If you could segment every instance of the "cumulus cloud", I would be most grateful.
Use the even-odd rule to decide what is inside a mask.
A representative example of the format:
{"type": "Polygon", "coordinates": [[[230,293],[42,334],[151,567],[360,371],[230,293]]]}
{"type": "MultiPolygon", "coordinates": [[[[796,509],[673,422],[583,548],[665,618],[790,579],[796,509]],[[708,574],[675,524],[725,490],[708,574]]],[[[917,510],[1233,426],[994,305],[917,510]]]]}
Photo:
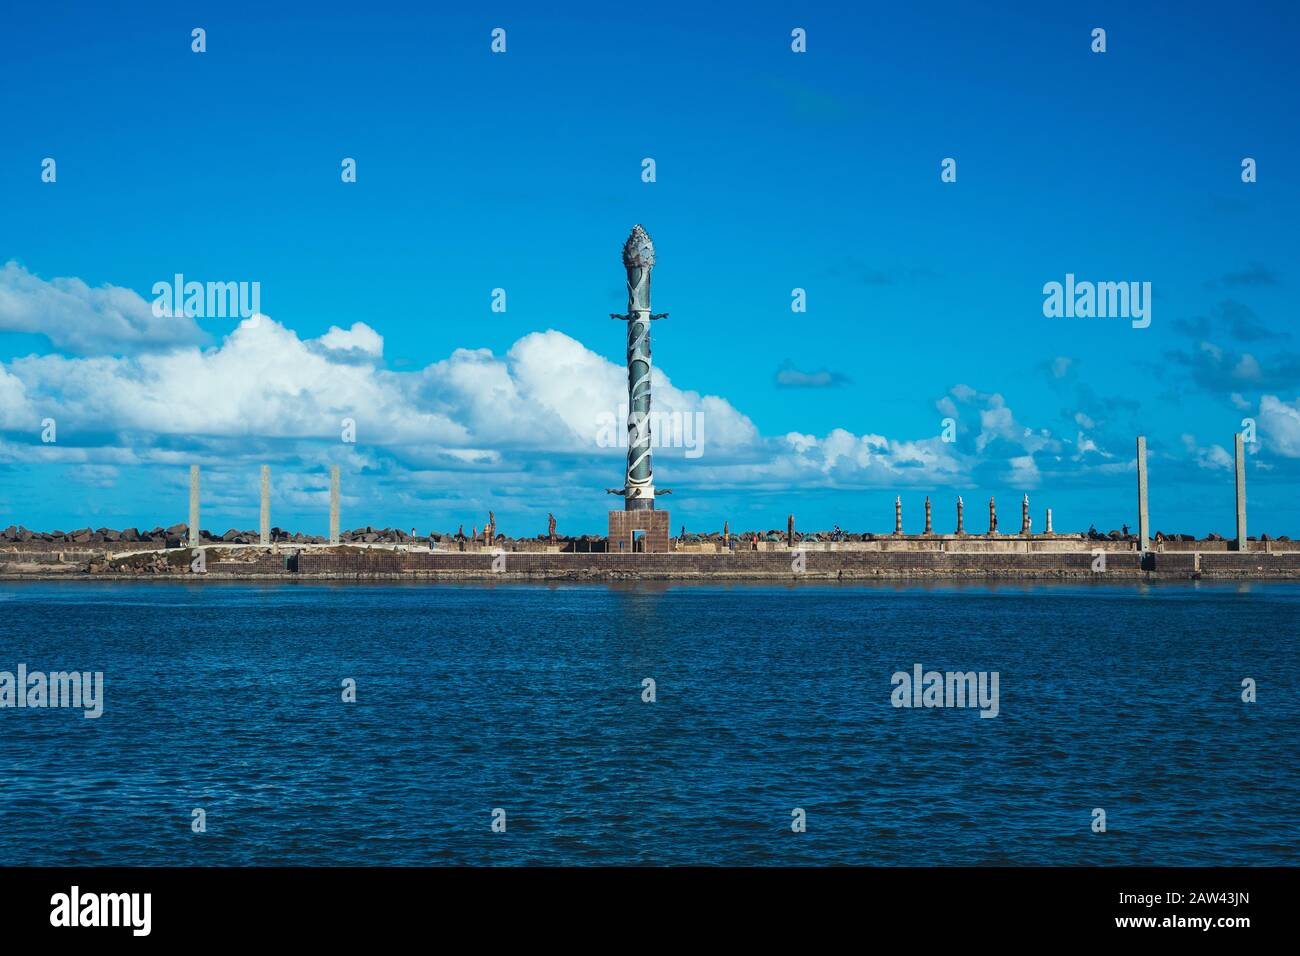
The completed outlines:
{"type": "Polygon", "coordinates": [[[777,386],[783,388],[824,388],[844,385],[850,382],[847,376],[824,368],[809,372],[799,370],[791,363],[787,361],[776,372],[774,381],[777,386]]]}
{"type": "Polygon", "coordinates": [[[1260,404],[1258,425],[1260,437],[1271,449],[1288,458],[1300,458],[1300,399],[1290,404],[1273,395],[1263,395],[1260,404]]]}
{"type": "MultiPolygon", "coordinates": [[[[44,283],[11,264],[5,268],[8,316],[25,315],[23,329],[90,349],[91,354],[29,356],[0,364],[0,432],[0,460],[76,464],[75,481],[106,485],[120,480],[120,469],[147,463],[182,465],[194,460],[348,462],[353,471],[402,472],[401,495],[472,493],[453,473],[478,472],[498,499],[533,500],[540,484],[553,496],[576,486],[604,487],[627,449],[601,437],[625,432],[626,369],[555,329],[525,334],[501,355],[487,349],[460,349],[422,369],[396,371],[385,365],[383,335],[363,321],[309,339],[261,314],[244,321],[213,346],[202,347],[189,319],[154,319],[148,304],[127,289],[89,289],[75,279],[44,283]],[[80,303],[81,316],[118,316],[123,324],[92,320],[80,334],[68,328],[68,314],[31,305],[32,300],[80,303]],[[45,416],[58,420],[59,444],[45,445],[31,440],[45,416]],[[189,323],[193,339],[170,340],[150,323],[189,323]],[[340,446],[345,419],[355,423],[357,444],[340,446]],[[28,289],[20,309],[12,287],[28,289]]],[[[910,439],[832,427],[825,435],[795,432],[767,437],[725,398],[678,387],[661,367],[653,368],[654,412],[689,419],[704,453],[656,444],[656,458],[692,457],[688,479],[695,487],[768,489],[968,486],[985,478],[1027,489],[1132,467],[1131,453],[1107,450],[1131,445],[1132,428],[1111,423],[1114,416],[1137,407],[1130,398],[1094,395],[1077,380],[1076,362],[1057,357],[1047,378],[1070,396],[1059,422],[1075,439],[1053,437],[1053,430],[1019,420],[1002,394],[957,383],[933,405],[958,423],[954,442],[937,434],[910,439]]],[[[1281,455],[1300,458],[1300,408],[1268,395],[1260,404],[1260,433],[1281,455]]],[[[1208,343],[1199,353],[1227,374],[1268,381],[1259,366],[1208,343]]],[[[834,371],[803,372],[785,363],[786,387],[824,387],[844,380],[834,371]]],[[[1222,468],[1223,449],[1191,443],[1188,458],[1207,468],[1222,468]]],[[[314,501],[326,492],[319,482],[281,489],[291,500],[314,501]]]]}
{"type": "Polygon", "coordinates": [[[27,399],[25,387],[20,379],[0,365],[0,429],[17,429],[37,427],[39,420],[27,399]]]}
{"type": "Polygon", "coordinates": [[[374,329],[362,322],[355,322],[347,331],[332,325],[328,332],[317,340],[321,347],[329,351],[345,353],[357,353],[370,357],[382,357],[384,339],[374,329]]]}
{"type": "Polygon", "coordinates": [[[1215,444],[1206,447],[1200,446],[1194,434],[1184,433],[1180,436],[1184,447],[1199,468],[1207,470],[1231,470],[1234,466],[1233,456],[1221,445],[1215,444]]]}
{"type": "Polygon", "coordinates": [[[109,285],[93,288],[78,278],[57,278],[47,281],[31,273],[13,260],[0,267],[0,331],[35,333],[45,336],[55,348],[79,354],[112,353],[171,348],[197,344],[205,339],[205,335],[190,317],[155,316],[151,305],[133,290],[109,285]]]}
{"type": "MultiPolygon", "coordinates": [[[[59,420],[62,440],[109,435],[122,446],[168,448],[170,439],[224,441],[232,451],[266,439],[338,442],[345,418],[355,422],[359,446],[378,447],[412,465],[494,462],[509,448],[601,454],[598,439],[602,420],[624,417],[626,370],[555,330],[523,336],[503,358],[485,350],[462,350],[418,372],[398,372],[350,359],[358,352],[377,358],[383,339],[363,322],[308,340],[261,314],[241,323],[218,347],[203,350],[193,347],[128,356],[28,356],[0,366],[3,428],[35,428],[37,412],[59,420]]],[[[710,451],[721,454],[754,445],[760,437],[752,423],[723,399],[677,388],[660,369],[654,371],[655,411],[704,415],[710,451]]]]}
{"type": "MultiPolygon", "coordinates": [[[[555,330],[525,334],[503,356],[486,349],[462,349],[418,371],[394,371],[382,365],[382,336],[363,322],[308,340],[262,314],[242,322],[214,348],[183,347],[118,356],[28,356],[0,365],[1,428],[30,435],[45,415],[59,420],[59,445],[0,441],[0,460],[59,461],[83,466],[78,479],[96,483],[116,478],[115,468],[151,462],[177,464],[192,460],[196,450],[229,461],[291,458],[312,463],[337,455],[344,419],[355,421],[357,444],[344,449],[356,470],[395,467],[414,477],[469,470],[491,472],[496,482],[523,488],[549,471],[557,484],[603,480],[626,448],[601,442],[601,434],[625,431],[626,369],[555,330]]],[[[931,438],[904,440],[834,428],[824,436],[798,434],[764,437],[750,419],[721,397],[680,388],[657,366],[653,371],[654,411],[660,415],[689,417],[706,452],[692,463],[692,481],[708,487],[928,485],[961,483],[979,461],[973,451],[931,438]]],[[[1000,398],[960,386],[946,396],[957,416],[984,420],[979,441],[987,445],[989,428],[1018,456],[1031,455],[1045,440],[1026,436],[1000,398]]],[[[691,456],[687,448],[659,446],[655,457],[691,456]]],[[[1032,468],[1022,461],[1013,472],[1027,476],[1032,468]]]]}

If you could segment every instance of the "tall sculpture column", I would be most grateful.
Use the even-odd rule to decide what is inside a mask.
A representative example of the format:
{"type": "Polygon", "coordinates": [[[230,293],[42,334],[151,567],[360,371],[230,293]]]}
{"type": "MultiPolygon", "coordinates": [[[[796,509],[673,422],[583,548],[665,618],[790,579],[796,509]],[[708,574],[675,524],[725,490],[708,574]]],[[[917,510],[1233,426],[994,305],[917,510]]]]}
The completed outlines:
{"type": "Polygon", "coordinates": [[[1144,554],[1149,550],[1149,543],[1148,481],[1146,454],[1146,442],[1144,436],[1137,436],[1137,465],[1138,487],[1139,527],[1139,551],[1144,554]]]}
{"type": "Polygon", "coordinates": [[[1049,536],[1054,534],[1052,523],[1052,508],[1047,508],[1046,512],[1045,533],[1049,536]]]}
{"type": "Polygon", "coordinates": [[[200,542],[200,465],[190,465],[190,486],[188,532],[189,544],[196,547],[200,542]]]}
{"type": "Polygon", "coordinates": [[[901,536],[902,532],[901,507],[901,496],[896,496],[896,521],[894,534],[901,536]]]}
{"type": "Polygon", "coordinates": [[[648,234],[639,223],[633,229],[623,248],[623,260],[627,274],[628,310],[626,316],[610,316],[628,322],[627,351],[629,408],[627,421],[628,439],[627,473],[624,488],[611,492],[624,494],[626,511],[655,510],[655,496],[651,451],[651,357],[650,322],[666,316],[651,314],[651,273],[655,263],[655,249],[648,234]]]}
{"type": "Polygon", "coordinates": [[[1237,551],[1249,551],[1249,545],[1247,531],[1246,504],[1244,440],[1242,433],[1238,432],[1235,437],[1235,449],[1236,517],[1236,532],[1237,538],[1236,547],[1237,551]]]}
{"type": "Polygon", "coordinates": [[[260,475],[260,507],[259,540],[260,544],[266,547],[270,542],[270,465],[262,465],[260,475]]]}
{"type": "Polygon", "coordinates": [[[932,510],[930,497],[927,495],[925,499],[925,518],[924,535],[932,535],[932,510]]]}
{"type": "Polygon", "coordinates": [[[989,505],[989,529],[988,534],[993,535],[997,534],[997,521],[995,503],[995,499],[991,495],[989,505]]]}
{"type": "Polygon", "coordinates": [[[1025,493],[1022,504],[1022,522],[1021,535],[1030,535],[1032,525],[1029,510],[1029,498],[1025,493]]]}
{"type": "Polygon", "coordinates": [[[333,464],[330,469],[330,505],[329,528],[329,544],[338,546],[340,539],[340,489],[339,466],[333,464]]]}
{"type": "Polygon", "coordinates": [[[963,516],[963,500],[960,495],[957,500],[957,520],[956,535],[964,535],[963,516]]]}

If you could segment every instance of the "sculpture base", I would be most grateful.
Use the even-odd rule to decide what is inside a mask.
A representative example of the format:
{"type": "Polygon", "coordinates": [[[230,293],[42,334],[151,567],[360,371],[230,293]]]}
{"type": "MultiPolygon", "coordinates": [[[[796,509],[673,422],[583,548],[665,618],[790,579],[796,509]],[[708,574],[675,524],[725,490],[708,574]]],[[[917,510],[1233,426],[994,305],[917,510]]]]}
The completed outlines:
{"type": "Polygon", "coordinates": [[[670,519],[669,512],[661,510],[637,510],[633,511],[609,511],[608,553],[667,553],[669,549],[669,537],[670,519]],[[634,532],[644,532],[638,538],[634,532]]]}

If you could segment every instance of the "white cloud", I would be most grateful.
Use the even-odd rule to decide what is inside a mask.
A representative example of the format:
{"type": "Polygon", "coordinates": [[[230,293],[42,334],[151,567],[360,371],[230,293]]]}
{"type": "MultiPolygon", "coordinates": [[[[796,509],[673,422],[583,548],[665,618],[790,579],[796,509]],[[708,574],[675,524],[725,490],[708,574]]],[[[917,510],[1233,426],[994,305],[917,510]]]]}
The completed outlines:
{"type": "Polygon", "coordinates": [[[198,344],[206,337],[190,317],[155,317],[151,305],[133,290],[109,285],[93,289],[78,278],[57,278],[46,282],[13,261],[0,268],[0,331],[43,334],[57,348],[80,354],[128,352],[198,344]]]}
{"type": "MultiPolygon", "coordinates": [[[[596,455],[625,453],[597,447],[600,415],[615,416],[626,399],[626,370],[555,330],[523,336],[502,358],[486,350],[461,350],[419,372],[397,372],[347,359],[358,351],[374,356],[382,349],[382,338],[362,322],[309,341],[263,315],[243,322],[215,349],[186,348],[123,357],[28,356],[0,366],[3,428],[35,429],[34,408],[59,420],[61,441],[76,444],[76,435],[111,433],[137,449],[163,439],[224,441],[251,453],[262,439],[338,442],[345,417],[356,422],[358,448],[382,446],[395,457],[416,465],[495,462],[509,448],[596,455]]],[[[654,371],[654,411],[703,414],[708,453],[723,455],[756,446],[761,439],[753,423],[723,399],[675,387],[659,368],[654,371]]]]}
{"type": "Polygon", "coordinates": [[[1036,463],[1032,455],[1025,455],[1011,458],[1008,463],[1009,469],[1006,479],[1007,483],[1015,487],[1028,488],[1034,488],[1038,486],[1041,476],[1036,463]]]}
{"type": "Polygon", "coordinates": [[[1260,439],[1276,452],[1288,458],[1300,458],[1300,400],[1290,404],[1272,395],[1263,395],[1260,401],[1258,432],[1260,439]]]}
{"type": "Polygon", "coordinates": [[[1183,433],[1180,437],[1185,450],[1194,458],[1198,467],[1208,470],[1231,470],[1233,466],[1232,456],[1221,446],[1216,444],[1207,447],[1199,446],[1195,435],[1188,433],[1183,433]]]}
{"type": "Polygon", "coordinates": [[[11,429],[37,428],[40,420],[27,400],[25,387],[20,379],[10,373],[0,364],[0,428],[11,429]]]}
{"type": "Polygon", "coordinates": [[[348,331],[332,325],[328,332],[317,340],[326,349],[338,352],[358,352],[368,356],[379,357],[383,352],[383,337],[365,323],[355,322],[348,331]]]}
{"type": "Polygon", "coordinates": [[[1207,448],[1201,448],[1197,450],[1197,466],[1208,470],[1231,470],[1233,466],[1233,458],[1222,446],[1215,444],[1207,448]]]}
{"type": "Polygon", "coordinates": [[[1245,353],[1240,358],[1232,372],[1235,378],[1249,382],[1255,382],[1262,378],[1262,371],[1257,359],[1249,353],[1245,353]]]}
{"type": "MultiPolygon", "coordinates": [[[[192,340],[200,335],[189,319],[154,319],[148,305],[132,291],[107,287],[93,291],[75,279],[45,283],[10,263],[0,283],[0,314],[71,348],[120,348],[125,354],[27,356],[0,364],[0,429],[35,434],[42,416],[58,419],[59,445],[0,440],[0,460],[57,461],[84,466],[77,478],[91,483],[117,480],[116,469],[147,463],[184,464],[206,455],[222,460],[325,462],[346,459],[357,470],[404,472],[404,494],[467,485],[449,475],[468,471],[486,476],[469,491],[490,484],[493,494],[528,499],[539,482],[556,489],[612,484],[625,448],[602,447],[598,438],[626,402],[626,369],[557,330],[521,336],[502,356],[487,349],[461,349],[421,370],[395,371],[383,365],[384,337],[364,321],[333,327],[319,338],[304,338],[262,314],[243,322],[214,347],[166,339],[182,325],[192,340]],[[339,448],[343,418],[356,421],[357,444],[339,448]]],[[[703,417],[704,454],[690,463],[690,483],[707,488],[928,487],[969,483],[983,465],[999,465],[1002,479],[1027,489],[1062,476],[1050,468],[1070,443],[1018,420],[1002,396],[958,384],[934,404],[939,411],[962,422],[955,444],[932,437],[910,440],[833,428],[823,436],[798,432],[767,437],[725,398],[680,388],[657,366],[653,371],[654,412],[703,417]]],[[[1261,405],[1261,433],[1283,454],[1300,458],[1300,410],[1267,395],[1261,405]]],[[[1081,473],[1123,466],[1086,434],[1097,426],[1094,417],[1078,411],[1073,457],[1081,473]]],[[[1193,441],[1187,452],[1205,467],[1221,467],[1222,448],[1198,449],[1193,441]]],[[[683,449],[656,448],[656,461],[685,457],[683,449]]],[[[1070,372],[1069,360],[1058,358],[1055,372],[1070,372]]],[[[314,486],[301,492],[313,499],[324,492],[314,486]]]]}

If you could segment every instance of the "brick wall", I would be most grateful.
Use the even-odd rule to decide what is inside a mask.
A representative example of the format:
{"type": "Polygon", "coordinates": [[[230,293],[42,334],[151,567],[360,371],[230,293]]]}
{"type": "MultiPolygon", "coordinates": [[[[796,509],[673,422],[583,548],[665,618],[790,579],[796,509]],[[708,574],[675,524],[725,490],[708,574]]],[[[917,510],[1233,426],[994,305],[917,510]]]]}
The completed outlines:
{"type": "MultiPolygon", "coordinates": [[[[1135,579],[1150,571],[1157,577],[1300,578],[1300,552],[1185,552],[1149,553],[1143,568],[1141,556],[1131,551],[1107,551],[1105,572],[1093,572],[1094,557],[1088,550],[1069,553],[1025,552],[982,553],[927,551],[805,551],[800,555],[784,548],[760,551],[740,550],[733,553],[669,552],[629,553],[571,553],[505,552],[499,557],[489,552],[411,552],[347,547],[330,551],[304,550],[297,557],[297,574],[285,569],[285,554],[262,554],[247,562],[210,553],[207,568],[211,576],[271,575],[293,577],[456,578],[527,577],[564,580],[675,579],[721,580],[740,578],[794,581],[801,578],[841,580],[941,576],[980,578],[1016,578],[1135,579]]],[[[168,558],[172,574],[188,576],[189,552],[173,552],[168,558]]],[[[665,535],[667,512],[645,512],[660,515],[665,535]]],[[[138,569],[136,575],[156,574],[152,569],[138,569]]],[[[0,574],[6,563],[0,557],[0,574]]]]}
{"type": "Polygon", "coordinates": [[[636,531],[644,531],[643,553],[667,553],[669,549],[669,533],[670,521],[669,512],[657,510],[640,510],[636,511],[610,511],[608,535],[609,551],[614,554],[630,553],[632,549],[632,534],[636,531]]]}

